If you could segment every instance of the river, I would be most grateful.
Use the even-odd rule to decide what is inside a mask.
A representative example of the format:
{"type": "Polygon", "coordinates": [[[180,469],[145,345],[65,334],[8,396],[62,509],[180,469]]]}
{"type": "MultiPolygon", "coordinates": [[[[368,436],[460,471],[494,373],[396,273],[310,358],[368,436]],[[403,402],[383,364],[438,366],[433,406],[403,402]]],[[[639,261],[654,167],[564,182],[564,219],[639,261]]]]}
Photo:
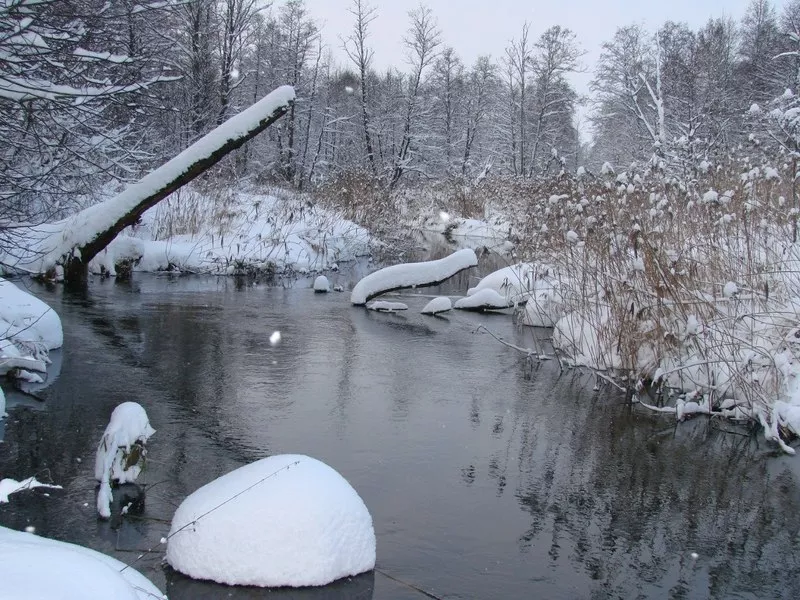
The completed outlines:
{"type": "MultiPolygon", "coordinates": [[[[594,378],[572,371],[561,373],[556,363],[529,364],[524,356],[477,329],[480,324],[518,345],[531,346],[534,332],[517,327],[508,315],[453,312],[437,319],[418,313],[433,293],[462,293],[475,273],[462,275],[439,290],[415,290],[395,298],[409,305],[408,312],[382,315],[349,305],[349,293],[313,294],[309,279],[274,285],[222,278],[135,275],[133,282],[95,281],[80,295],[33,284],[33,291],[59,311],[65,330],[64,350],[54,354],[61,371],[42,393],[46,402],[23,400],[29,408],[13,407],[20,394],[7,390],[11,406],[0,451],[0,477],[48,476],[65,489],[18,493],[0,508],[0,524],[86,545],[133,563],[173,598],[426,598],[623,598],[800,598],[800,459],[784,456],[755,436],[720,430],[726,425],[700,418],[677,426],[669,418],[630,406],[615,389],[594,390],[594,378]],[[374,519],[379,567],[375,572],[322,589],[274,591],[226,587],[190,581],[162,565],[164,547],[159,544],[177,504],[200,485],[243,464],[274,453],[304,453],[336,468],[362,496],[374,519]],[[150,442],[145,482],[149,486],[144,504],[123,520],[98,521],[95,510],[94,451],[113,407],[129,399],[144,405],[157,432],[150,442]],[[281,343],[271,346],[269,335],[280,330],[281,343]]],[[[330,279],[350,286],[361,272],[344,269],[330,279]]]]}

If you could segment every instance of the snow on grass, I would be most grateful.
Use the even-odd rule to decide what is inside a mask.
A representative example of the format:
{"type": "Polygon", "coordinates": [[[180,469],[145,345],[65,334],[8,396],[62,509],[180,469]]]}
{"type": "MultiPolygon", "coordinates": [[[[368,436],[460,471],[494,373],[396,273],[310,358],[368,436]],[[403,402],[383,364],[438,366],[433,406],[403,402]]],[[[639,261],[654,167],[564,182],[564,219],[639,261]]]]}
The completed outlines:
{"type": "Polygon", "coordinates": [[[42,487],[54,489],[62,489],[61,485],[48,484],[40,482],[33,477],[30,477],[21,481],[17,481],[13,479],[8,478],[0,480],[0,503],[8,503],[10,495],[19,491],[42,487]]]}
{"type": "Polygon", "coordinates": [[[45,303],[7,280],[0,278],[0,374],[6,374],[10,369],[17,368],[45,372],[49,351],[60,347],[63,343],[63,331],[61,321],[56,312],[45,303]]]}
{"type": "Polygon", "coordinates": [[[367,304],[366,309],[379,312],[391,312],[407,310],[408,306],[404,303],[379,300],[371,303],[367,304]]]}
{"type": "Polygon", "coordinates": [[[62,221],[33,227],[29,237],[31,246],[3,259],[4,264],[35,273],[44,273],[76,249],[85,245],[96,237],[98,233],[107,230],[123,216],[133,210],[143,199],[166,186],[198,161],[211,157],[222,146],[229,141],[240,137],[281,108],[289,105],[295,98],[294,88],[288,86],[281,86],[253,105],[233,117],[197,141],[177,156],[112,198],[89,207],[62,221]]]}
{"type": "Polygon", "coordinates": [[[110,518],[111,490],[111,482],[125,483],[134,482],[141,472],[145,452],[144,443],[156,432],[150,425],[145,409],[136,402],[124,402],[115,408],[98,446],[95,463],[95,478],[100,484],[97,500],[97,511],[102,518],[110,518]]]}
{"type": "Polygon", "coordinates": [[[19,532],[0,526],[0,587],[2,597],[7,599],[54,598],[65,600],[143,600],[167,599],[165,595],[138,571],[109,556],[81,546],[40,537],[31,533],[19,532]]]}
{"type": "Polygon", "coordinates": [[[450,298],[441,296],[434,298],[423,307],[420,314],[430,315],[434,315],[452,310],[452,303],[450,298]]]}
{"type": "Polygon", "coordinates": [[[455,302],[454,308],[464,310],[484,310],[505,309],[513,306],[514,302],[509,300],[493,289],[489,288],[485,288],[474,292],[472,295],[460,299],[455,302]]]}
{"type": "Polygon", "coordinates": [[[262,459],[237,469],[201,487],[182,502],[173,518],[167,550],[167,560],[173,568],[191,577],[232,585],[251,585],[265,587],[292,586],[320,586],[373,569],[376,558],[376,540],[371,516],[358,494],[340,474],[320,461],[301,455],[280,455],[262,459]]]}
{"type": "Polygon", "coordinates": [[[474,251],[470,249],[462,249],[442,259],[425,262],[400,264],[384,268],[365,277],[358,282],[351,293],[351,302],[355,305],[364,305],[369,300],[385,292],[404,288],[429,286],[438,284],[463,270],[477,265],[477,258],[474,251]]]}

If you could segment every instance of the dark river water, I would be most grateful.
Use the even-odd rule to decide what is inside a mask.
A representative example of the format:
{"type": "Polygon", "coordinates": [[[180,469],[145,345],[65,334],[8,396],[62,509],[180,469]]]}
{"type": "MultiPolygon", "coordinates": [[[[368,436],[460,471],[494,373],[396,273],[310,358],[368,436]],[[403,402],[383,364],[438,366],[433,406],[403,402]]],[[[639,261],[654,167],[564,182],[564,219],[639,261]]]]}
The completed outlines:
{"type": "MultiPolygon", "coordinates": [[[[228,278],[137,276],[132,283],[93,282],[81,296],[35,286],[31,289],[59,311],[65,330],[64,351],[55,354],[61,373],[41,394],[47,402],[24,399],[7,388],[11,411],[0,448],[0,477],[48,476],[65,489],[18,493],[0,508],[0,524],[86,545],[132,563],[143,550],[154,549],[135,565],[175,600],[195,598],[564,598],[799,598],[800,586],[800,459],[781,455],[754,436],[720,431],[722,425],[701,418],[681,425],[627,404],[616,390],[595,391],[593,379],[575,372],[560,373],[557,364],[528,365],[520,353],[475,330],[481,324],[519,345],[531,346],[533,331],[516,328],[509,316],[451,313],[440,319],[418,314],[435,289],[399,296],[411,309],[401,314],[381,314],[350,306],[348,293],[313,294],[308,278],[283,286],[254,285],[228,278]],[[158,545],[180,500],[203,484],[243,464],[276,453],[304,453],[330,464],[349,480],[371,510],[377,535],[377,571],[322,589],[277,591],[231,588],[189,581],[161,565],[165,547],[158,545]],[[94,451],[113,407],[129,399],[144,405],[157,432],[150,442],[145,506],[125,520],[98,521],[95,511],[94,451]],[[282,343],[271,347],[268,336],[279,329],[282,343]]],[[[457,277],[444,292],[463,293],[472,274],[457,277]]],[[[332,275],[348,286],[356,276],[332,275]]]]}

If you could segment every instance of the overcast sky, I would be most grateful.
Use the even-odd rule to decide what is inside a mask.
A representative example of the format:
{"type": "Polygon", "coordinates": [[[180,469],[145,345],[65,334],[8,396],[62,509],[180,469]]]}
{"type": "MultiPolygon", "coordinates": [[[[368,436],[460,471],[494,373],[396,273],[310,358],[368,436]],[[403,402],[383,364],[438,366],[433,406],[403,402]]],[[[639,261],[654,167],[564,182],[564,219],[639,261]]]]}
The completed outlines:
{"type": "MultiPolygon", "coordinates": [[[[467,66],[480,54],[489,54],[496,58],[501,56],[510,39],[517,37],[526,19],[531,25],[531,34],[534,39],[547,28],[556,24],[572,29],[586,54],[583,59],[588,73],[575,76],[574,81],[579,93],[587,93],[592,69],[599,55],[601,44],[612,37],[617,27],[639,22],[653,30],[667,20],[683,21],[694,27],[702,26],[710,17],[727,16],[740,20],[750,0],[459,0],[427,0],[424,4],[431,8],[442,31],[444,43],[453,47],[467,66]]],[[[404,55],[402,39],[408,26],[408,11],[420,5],[418,0],[372,0],[370,4],[377,9],[377,17],[371,26],[370,46],[375,50],[375,67],[382,70],[391,65],[403,68],[404,55]]],[[[352,0],[305,0],[308,11],[322,27],[323,38],[340,60],[345,63],[339,39],[349,33],[354,18],[348,11],[352,0]]],[[[774,4],[779,12],[786,0],[778,0],[774,4]]]]}

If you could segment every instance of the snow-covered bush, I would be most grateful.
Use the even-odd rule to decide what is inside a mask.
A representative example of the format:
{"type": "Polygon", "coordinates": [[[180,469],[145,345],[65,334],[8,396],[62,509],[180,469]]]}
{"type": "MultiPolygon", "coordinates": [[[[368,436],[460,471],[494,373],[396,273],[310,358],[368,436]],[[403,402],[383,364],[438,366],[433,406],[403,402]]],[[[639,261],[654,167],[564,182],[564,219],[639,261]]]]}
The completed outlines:
{"type": "Polygon", "coordinates": [[[115,408],[98,446],[95,463],[95,478],[100,484],[97,500],[98,514],[105,519],[111,516],[110,504],[112,498],[111,483],[134,483],[143,469],[146,452],[145,443],[156,432],[150,425],[145,409],[136,402],[124,402],[115,408]]]}

